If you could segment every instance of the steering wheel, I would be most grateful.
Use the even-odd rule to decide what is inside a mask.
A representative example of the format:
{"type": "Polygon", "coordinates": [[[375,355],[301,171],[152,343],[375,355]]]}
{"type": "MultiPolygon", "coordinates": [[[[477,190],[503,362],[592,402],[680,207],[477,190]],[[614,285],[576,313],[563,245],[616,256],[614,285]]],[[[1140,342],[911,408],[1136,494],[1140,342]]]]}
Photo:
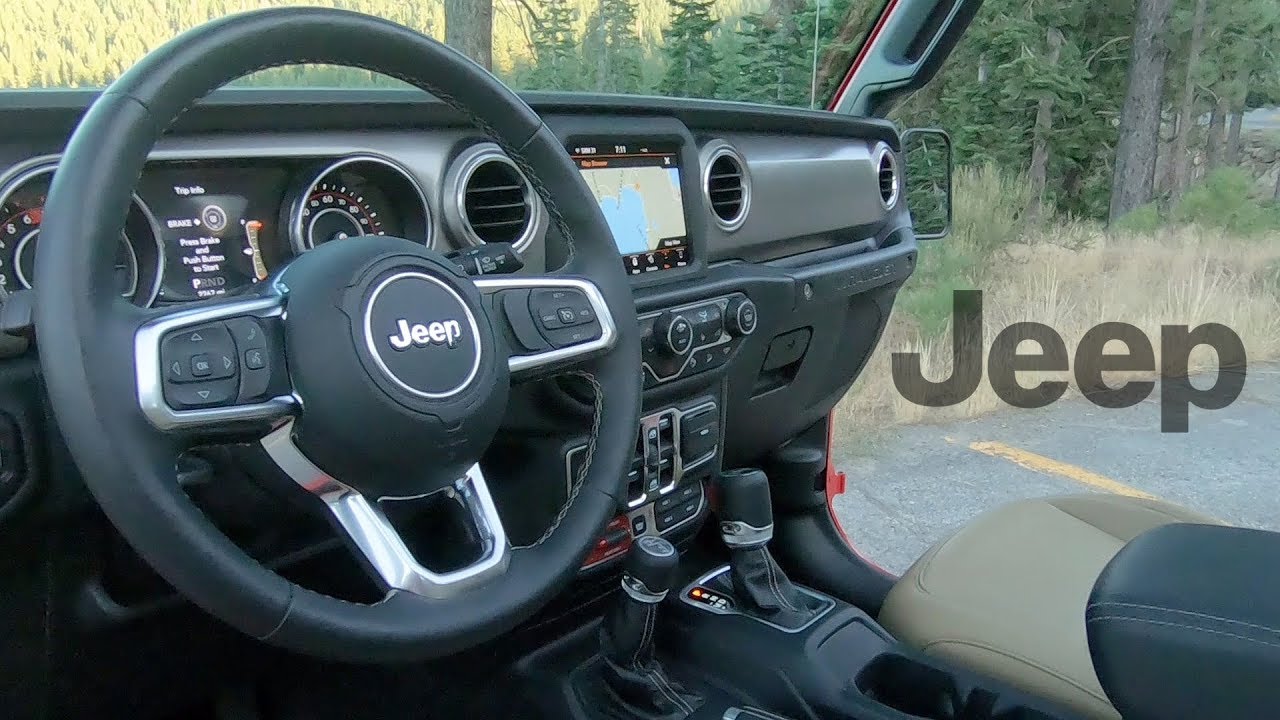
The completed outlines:
{"type": "Polygon", "coordinates": [[[336,9],[280,8],[230,16],[189,31],[151,53],[112,84],[91,106],[67,145],[50,189],[37,257],[35,323],[51,406],[83,478],[111,522],[153,568],[191,601],[249,635],[303,653],[349,661],[385,661],[446,655],[496,636],[532,615],[570,581],[619,501],[641,402],[639,332],[630,290],[607,224],[566,151],[533,110],[493,76],[447,46],[388,21],[336,9]],[[463,113],[521,168],[567,247],[564,268],[542,276],[512,275],[471,279],[440,254],[401,238],[361,237],[326,243],[296,258],[248,295],[147,311],[122,300],[113,283],[113,256],[134,188],[153,145],[179,115],[208,93],[233,79],[264,68],[301,63],[324,63],[372,70],[421,88],[463,113]],[[177,456],[195,444],[255,436],[283,472],[327,511],[386,596],[372,605],[336,599],[296,585],[249,557],[216,528],[177,485],[177,456]],[[539,539],[519,548],[509,542],[478,462],[500,425],[512,381],[567,371],[583,377],[595,394],[586,458],[558,515],[539,539]],[[377,501],[442,495],[461,503],[479,549],[465,567],[435,571],[418,562],[377,501]],[[574,308],[578,325],[538,337],[533,314],[548,303],[574,308]],[[213,381],[184,377],[197,355],[213,359],[213,381]]]}

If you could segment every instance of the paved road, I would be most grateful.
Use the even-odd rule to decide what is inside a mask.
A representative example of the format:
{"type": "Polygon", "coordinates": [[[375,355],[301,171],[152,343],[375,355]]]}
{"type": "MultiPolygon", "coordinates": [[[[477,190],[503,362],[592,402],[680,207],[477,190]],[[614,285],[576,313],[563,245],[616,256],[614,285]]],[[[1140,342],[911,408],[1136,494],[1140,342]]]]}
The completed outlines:
{"type": "MultiPolygon", "coordinates": [[[[836,513],[850,538],[863,552],[888,569],[899,574],[938,539],[984,510],[1015,499],[1058,494],[1113,491],[1153,495],[1240,525],[1280,530],[1280,472],[1280,366],[1250,368],[1241,397],[1224,410],[1205,411],[1192,407],[1188,434],[1163,434],[1159,429],[1158,388],[1147,401],[1126,410],[1101,409],[1080,398],[1065,400],[1040,410],[1009,409],[965,422],[897,428],[860,445],[835,448],[836,467],[848,474],[847,491],[835,500],[836,513]]],[[[1193,383],[1208,386],[1211,377],[1193,383]]]]}

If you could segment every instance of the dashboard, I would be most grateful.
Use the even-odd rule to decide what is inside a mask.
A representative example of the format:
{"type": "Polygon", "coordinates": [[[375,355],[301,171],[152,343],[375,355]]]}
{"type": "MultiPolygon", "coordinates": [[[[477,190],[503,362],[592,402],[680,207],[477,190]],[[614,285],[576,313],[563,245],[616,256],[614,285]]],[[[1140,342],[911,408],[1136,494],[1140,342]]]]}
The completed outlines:
{"type": "MultiPolygon", "coordinates": [[[[641,337],[644,402],[625,501],[607,542],[586,564],[595,568],[624,550],[633,537],[685,529],[706,510],[699,487],[716,469],[754,461],[759,448],[777,446],[826,415],[860,368],[883,326],[896,288],[914,269],[915,247],[900,188],[896,133],[889,123],[812,112],[702,101],[555,95],[530,98],[581,173],[607,223],[633,288],[641,337]]],[[[236,295],[268,280],[293,258],[318,246],[364,235],[403,237],[447,256],[468,274],[553,271],[567,259],[566,245],[518,162],[442,104],[424,103],[417,93],[321,94],[235,90],[216,93],[156,144],[136,184],[117,251],[116,280],[121,295],[139,306],[168,306],[236,295]]],[[[91,94],[70,92],[40,96],[37,108],[7,106],[0,92],[0,119],[15,131],[0,142],[0,301],[31,290],[43,207],[65,138],[91,94]]],[[[515,457],[545,452],[519,437],[555,438],[566,431],[565,414],[582,416],[588,409],[571,382],[555,379],[516,389],[498,446],[515,457]]],[[[579,323],[571,308],[547,306],[534,313],[535,325],[512,330],[511,347],[543,348],[579,323]]],[[[581,416],[547,462],[546,474],[571,478],[584,455],[581,416]]],[[[559,491],[523,498],[530,527],[544,527],[566,497],[559,491]]],[[[31,349],[23,340],[0,335],[0,364],[31,349]]]]}
{"type": "MultiPolygon", "coordinates": [[[[885,322],[893,294],[914,268],[915,246],[900,188],[896,132],[889,123],[788,109],[674,99],[538,95],[529,98],[575,163],[610,229],[631,285],[640,325],[644,398],[637,449],[618,523],[629,527],[587,565],[600,564],[638,534],[666,533],[698,515],[700,494],[685,496],[716,468],[752,461],[759,447],[774,447],[825,416],[864,362],[885,322]]],[[[519,164],[449,108],[411,92],[329,93],[223,90],[189,113],[154,148],[135,186],[117,250],[116,281],[120,294],[139,306],[170,306],[245,293],[315,246],[364,235],[400,236],[444,254],[468,274],[553,271],[567,260],[566,245],[519,164]]],[[[0,301],[31,290],[44,203],[62,144],[93,93],[0,94],[0,120],[13,131],[0,141],[0,301]]],[[[516,390],[505,424],[517,437],[553,438],[565,430],[564,414],[581,416],[588,409],[571,383],[555,379],[516,390]]],[[[505,340],[514,347],[543,348],[580,322],[569,307],[547,306],[505,340]]],[[[548,461],[548,474],[571,477],[584,442],[580,422],[548,461]]],[[[563,496],[552,492],[527,503],[534,528],[561,505],[563,496]]],[[[0,335],[0,365],[33,349],[25,339],[0,335]]]]}
{"type": "MultiPolygon", "coordinates": [[[[495,243],[507,243],[534,272],[549,268],[547,213],[518,166],[493,143],[466,130],[446,126],[427,133],[391,130],[176,134],[162,141],[140,177],[121,237],[116,273],[121,295],[142,306],[175,304],[239,293],[263,280],[293,257],[323,243],[370,233],[403,237],[448,254],[495,243]]],[[[800,145],[766,132],[785,118],[765,115],[758,131],[705,133],[676,117],[611,117],[571,114],[552,119],[612,229],[624,266],[639,288],[669,282],[718,260],[760,261],[839,244],[883,221],[889,209],[876,202],[876,158],[888,153],[889,128],[867,124],[879,138],[841,138],[823,126],[800,145]],[[850,200],[798,189],[832,187],[846,187],[850,200]]],[[[20,150],[0,143],[0,299],[32,287],[43,203],[57,165],[57,154],[14,156],[20,150]]]]}
{"type": "MultiPolygon", "coordinates": [[[[749,465],[822,423],[866,362],[889,317],[896,291],[913,271],[917,248],[899,188],[898,135],[890,123],[813,112],[711,101],[531,93],[525,98],[557,136],[597,200],[630,281],[640,327],[643,392],[633,462],[620,482],[619,512],[585,562],[579,581],[559,602],[564,607],[617,587],[608,570],[636,537],[653,534],[688,543],[709,511],[704,485],[719,469],[749,465]]],[[[136,185],[120,236],[115,275],[120,294],[139,306],[168,306],[245,293],[318,244],[374,233],[403,237],[449,256],[469,273],[546,273],[564,265],[569,251],[517,163],[452,109],[412,91],[220,90],[183,116],[155,147],[136,185]]],[[[200,634],[203,642],[227,642],[224,629],[196,630],[172,591],[157,580],[98,514],[63,449],[41,393],[38,338],[0,334],[0,547],[0,597],[40,618],[48,596],[77,613],[53,639],[36,623],[31,642],[7,648],[11,667],[39,666],[47,655],[85,664],[99,692],[82,694],[95,709],[113,692],[124,709],[137,694],[199,684],[199,652],[140,668],[116,663],[117,648],[200,634]],[[67,562],[50,571],[28,551],[37,540],[8,531],[18,525],[66,534],[67,562]],[[80,632],[81,624],[111,630],[95,635],[80,632]],[[56,574],[56,590],[45,586],[46,571],[56,574]]],[[[582,387],[561,376],[513,385],[501,432],[482,462],[512,544],[535,542],[563,505],[587,453],[591,411],[582,387]]],[[[0,299],[20,317],[17,294],[30,299],[44,202],[62,146],[95,94],[90,90],[0,94],[0,299]]],[[[214,521],[259,558],[289,568],[301,582],[348,599],[367,600],[365,585],[340,585],[349,556],[334,543],[330,527],[251,490],[265,471],[240,457],[246,448],[220,448],[191,459],[180,480],[214,521]]],[[[553,306],[515,342],[546,343],[565,319],[553,306]]]]}

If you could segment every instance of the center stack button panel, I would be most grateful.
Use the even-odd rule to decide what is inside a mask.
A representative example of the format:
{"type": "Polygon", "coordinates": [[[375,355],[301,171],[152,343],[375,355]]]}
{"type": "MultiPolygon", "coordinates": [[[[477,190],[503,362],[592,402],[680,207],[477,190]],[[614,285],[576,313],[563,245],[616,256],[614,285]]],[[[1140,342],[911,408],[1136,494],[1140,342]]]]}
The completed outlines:
{"type": "Polygon", "coordinates": [[[742,338],[754,332],[757,322],[757,311],[753,302],[743,293],[730,295],[640,316],[644,388],[650,388],[666,382],[719,368],[727,363],[742,342],[742,338]]]}

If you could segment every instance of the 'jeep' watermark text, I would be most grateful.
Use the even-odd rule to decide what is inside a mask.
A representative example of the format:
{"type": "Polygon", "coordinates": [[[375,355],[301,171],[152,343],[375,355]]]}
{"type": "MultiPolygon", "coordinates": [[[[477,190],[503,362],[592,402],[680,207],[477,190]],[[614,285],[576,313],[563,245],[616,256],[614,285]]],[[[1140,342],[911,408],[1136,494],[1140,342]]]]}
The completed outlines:
{"type": "MultiPolygon", "coordinates": [[[[1183,325],[1163,325],[1160,332],[1161,370],[1161,432],[1187,432],[1190,405],[1209,410],[1224,409],[1239,397],[1245,382],[1246,352],[1240,337],[1224,324],[1206,323],[1193,328],[1183,325]],[[1214,349],[1219,370],[1212,386],[1202,390],[1192,385],[1188,376],[1188,361],[1193,349],[1201,345],[1214,349]]],[[[926,407],[946,407],[965,401],[978,389],[983,370],[982,345],[983,334],[982,291],[969,290],[953,292],[952,374],[938,383],[923,377],[920,353],[893,353],[892,372],[895,388],[906,400],[926,407]]],[[[1053,328],[1036,322],[1019,322],[1002,329],[992,342],[986,364],[992,390],[1004,403],[1021,408],[1045,407],[1062,397],[1069,385],[1065,380],[1043,381],[1033,387],[1023,387],[1017,380],[1017,372],[1064,372],[1071,369],[1065,342],[1053,328]],[[1038,354],[1018,354],[1019,345],[1029,339],[1041,349],[1038,354]]],[[[1074,354],[1075,379],[1084,396],[1101,408],[1126,408],[1143,401],[1154,391],[1155,381],[1132,380],[1114,388],[1103,383],[1102,372],[1156,372],[1153,344],[1139,328],[1123,322],[1106,322],[1093,327],[1084,334],[1074,354]],[[1104,353],[1104,347],[1113,340],[1125,345],[1125,354],[1104,353]]]]}

